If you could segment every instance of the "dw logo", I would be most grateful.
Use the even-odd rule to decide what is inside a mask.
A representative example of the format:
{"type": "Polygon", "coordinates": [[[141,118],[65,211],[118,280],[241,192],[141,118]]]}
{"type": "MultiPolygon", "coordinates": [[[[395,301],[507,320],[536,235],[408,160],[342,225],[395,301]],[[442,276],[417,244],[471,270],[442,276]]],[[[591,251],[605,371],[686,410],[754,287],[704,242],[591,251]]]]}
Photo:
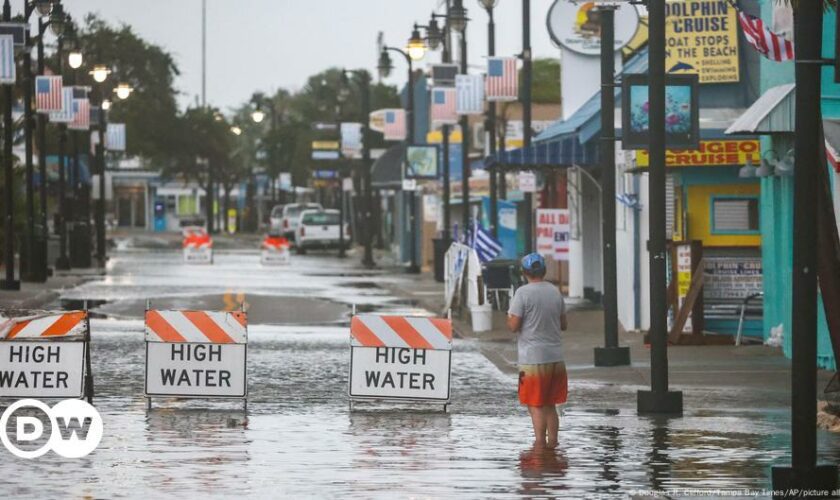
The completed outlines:
{"type": "Polygon", "coordinates": [[[103,421],[97,410],[85,401],[70,399],[59,402],[51,408],[43,402],[32,399],[23,399],[15,402],[4,411],[0,420],[0,440],[11,453],[20,458],[31,459],[42,456],[51,449],[57,454],[66,458],[78,458],[86,456],[94,450],[100,442],[103,434],[103,421]],[[45,431],[45,424],[49,426],[45,431]]]}

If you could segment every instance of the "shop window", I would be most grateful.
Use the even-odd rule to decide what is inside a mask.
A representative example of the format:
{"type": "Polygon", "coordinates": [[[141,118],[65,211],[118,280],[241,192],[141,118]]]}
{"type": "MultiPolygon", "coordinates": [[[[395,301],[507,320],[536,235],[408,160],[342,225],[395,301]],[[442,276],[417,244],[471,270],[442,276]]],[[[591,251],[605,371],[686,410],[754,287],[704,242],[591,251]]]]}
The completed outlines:
{"type": "Polygon", "coordinates": [[[759,230],[759,197],[712,197],[712,234],[757,234],[759,230]]]}
{"type": "Polygon", "coordinates": [[[197,215],[198,209],[196,201],[195,196],[191,195],[179,195],[178,198],[178,212],[177,212],[179,216],[192,216],[197,215]]]}

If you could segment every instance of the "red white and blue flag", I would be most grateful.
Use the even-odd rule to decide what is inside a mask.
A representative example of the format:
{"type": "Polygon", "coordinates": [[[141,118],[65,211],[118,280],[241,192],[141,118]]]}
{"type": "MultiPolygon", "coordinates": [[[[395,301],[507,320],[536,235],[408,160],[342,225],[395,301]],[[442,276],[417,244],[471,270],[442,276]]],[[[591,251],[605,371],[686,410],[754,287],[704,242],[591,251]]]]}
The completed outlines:
{"type": "Polygon", "coordinates": [[[72,104],[73,120],[68,125],[68,129],[75,130],[89,130],[90,126],[90,104],[88,98],[74,98],[72,104]]]}
{"type": "Polygon", "coordinates": [[[63,106],[63,95],[62,76],[37,76],[35,82],[36,107],[36,111],[40,113],[48,113],[56,111],[61,111],[63,106]]]}
{"type": "Polygon", "coordinates": [[[53,123],[70,123],[73,119],[73,105],[74,87],[62,87],[62,107],[60,110],[49,113],[49,120],[53,123]]]}
{"type": "Polygon", "coordinates": [[[516,57],[489,57],[488,61],[487,76],[485,82],[485,93],[487,101],[514,101],[518,99],[518,84],[517,61],[516,57]]]}
{"type": "Polygon", "coordinates": [[[433,87],[431,91],[431,121],[433,125],[440,124],[456,124],[458,120],[458,116],[456,108],[456,89],[449,87],[433,87]]]}
{"type": "Polygon", "coordinates": [[[407,135],[406,118],[405,110],[396,108],[394,109],[386,109],[384,112],[384,127],[383,129],[384,139],[390,141],[404,141],[407,135]]]}
{"type": "Polygon", "coordinates": [[[794,60],[794,47],[793,42],[769,30],[761,19],[752,16],[743,12],[739,12],[738,16],[746,41],[768,59],[778,62],[794,60]]]}

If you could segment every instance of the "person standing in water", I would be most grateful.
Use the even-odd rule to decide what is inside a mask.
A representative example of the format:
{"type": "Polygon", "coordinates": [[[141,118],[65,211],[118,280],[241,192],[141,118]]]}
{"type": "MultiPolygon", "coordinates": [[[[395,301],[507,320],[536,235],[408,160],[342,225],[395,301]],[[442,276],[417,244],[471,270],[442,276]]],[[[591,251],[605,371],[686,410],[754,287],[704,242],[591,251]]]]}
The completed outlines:
{"type": "Polygon", "coordinates": [[[519,394],[520,403],[527,406],[532,420],[535,436],[535,448],[555,448],[558,442],[559,420],[556,405],[567,402],[568,382],[560,333],[567,328],[565,305],[562,295],[556,286],[544,280],[546,267],[543,257],[535,252],[524,257],[521,262],[523,273],[529,283],[517,290],[510,304],[507,323],[510,330],[518,334],[519,394]]]}

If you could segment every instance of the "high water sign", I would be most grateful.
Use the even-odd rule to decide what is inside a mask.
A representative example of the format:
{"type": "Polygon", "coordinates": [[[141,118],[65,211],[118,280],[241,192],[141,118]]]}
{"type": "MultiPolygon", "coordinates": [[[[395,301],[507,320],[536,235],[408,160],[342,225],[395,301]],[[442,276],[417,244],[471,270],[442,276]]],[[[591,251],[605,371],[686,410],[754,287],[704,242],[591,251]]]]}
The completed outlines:
{"type": "Polygon", "coordinates": [[[670,1],[666,3],[666,71],[673,74],[699,74],[699,83],[722,83],[739,81],[738,25],[735,8],[725,0],[686,0],[677,2],[670,1]]]}
{"type": "Polygon", "coordinates": [[[441,401],[449,401],[451,357],[451,322],[445,319],[416,317],[365,315],[354,316],[351,322],[351,352],[349,394],[351,398],[370,398],[392,400],[441,401]]]}

